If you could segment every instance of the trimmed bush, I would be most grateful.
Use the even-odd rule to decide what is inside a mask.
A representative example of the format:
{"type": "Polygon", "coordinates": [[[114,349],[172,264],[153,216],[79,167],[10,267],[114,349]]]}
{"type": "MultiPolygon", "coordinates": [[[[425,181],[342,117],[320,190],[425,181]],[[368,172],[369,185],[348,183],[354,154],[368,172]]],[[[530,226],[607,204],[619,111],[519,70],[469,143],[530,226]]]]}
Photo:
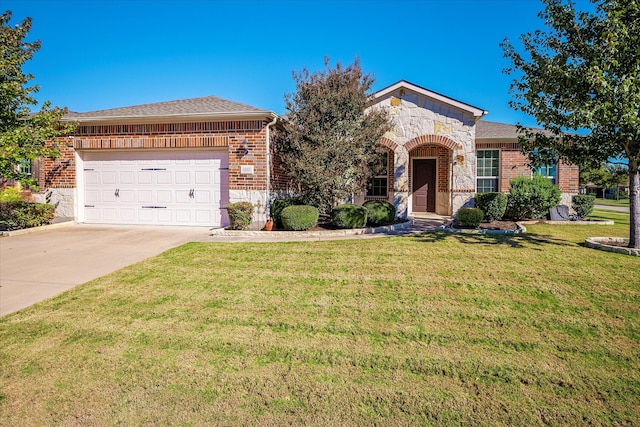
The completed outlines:
{"type": "Polygon", "coordinates": [[[481,209],[475,208],[463,208],[458,211],[457,221],[460,225],[464,227],[477,228],[483,220],[483,213],[481,209]]]}
{"type": "Polygon", "coordinates": [[[342,204],[333,208],[331,212],[331,220],[333,225],[338,228],[345,229],[349,229],[365,227],[367,223],[367,215],[368,211],[366,207],[358,205],[348,204],[342,204]]]}
{"type": "Polygon", "coordinates": [[[49,224],[55,216],[55,207],[49,204],[25,202],[26,201],[16,201],[14,202],[0,202],[0,229],[13,230],[28,228],[49,224]]]}
{"type": "Polygon", "coordinates": [[[576,214],[578,218],[582,219],[586,217],[592,213],[594,207],[595,201],[595,195],[580,194],[572,196],[572,207],[576,214]]]}
{"type": "Polygon", "coordinates": [[[229,228],[233,230],[242,230],[246,228],[252,224],[253,220],[253,215],[254,207],[252,203],[248,202],[235,202],[227,205],[227,211],[230,223],[229,228]]]}
{"type": "Polygon", "coordinates": [[[10,186],[0,189],[0,202],[16,202],[23,201],[22,193],[18,188],[10,186]]]}
{"type": "Polygon", "coordinates": [[[294,198],[278,199],[274,199],[271,205],[271,216],[275,223],[277,228],[284,228],[281,220],[281,213],[283,209],[289,206],[299,205],[303,205],[302,201],[298,198],[294,198]]]}
{"type": "Polygon", "coordinates": [[[378,226],[390,224],[395,220],[396,212],[395,206],[387,201],[381,200],[371,200],[364,203],[363,205],[367,210],[367,224],[371,226],[378,226]]]}
{"type": "Polygon", "coordinates": [[[283,208],[280,217],[285,230],[296,231],[302,231],[307,230],[317,225],[319,216],[319,212],[316,207],[308,205],[294,205],[283,208]]]}
{"type": "Polygon", "coordinates": [[[508,198],[506,194],[497,192],[491,192],[487,193],[476,193],[475,200],[476,207],[482,211],[484,215],[484,219],[490,221],[502,219],[506,211],[508,198]]]}
{"type": "Polygon", "coordinates": [[[551,208],[558,205],[561,199],[561,194],[559,188],[552,183],[548,178],[541,176],[535,176],[532,178],[528,178],[521,176],[510,181],[511,187],[507,204],[506,216],[515,219],[536,219],[545,216],[551,208]]]}

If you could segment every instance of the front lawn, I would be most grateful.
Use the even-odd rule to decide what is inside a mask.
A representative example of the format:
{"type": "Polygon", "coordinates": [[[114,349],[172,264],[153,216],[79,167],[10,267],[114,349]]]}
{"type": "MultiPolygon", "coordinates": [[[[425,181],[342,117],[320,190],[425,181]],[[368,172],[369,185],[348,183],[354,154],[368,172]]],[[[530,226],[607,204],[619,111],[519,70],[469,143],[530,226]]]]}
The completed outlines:
{"type": "Polygon", "coordinates": [[[0,425],[527,425],[637,425],[640,421],[640,259],[582,247],[586,236],[628,236],[628,217],[616,215],[614,226],[532,225],[525,236],[491,236],[433,233],[414,237],[295,243],[188,244],[79,287],[34,307],[0,318],[0,425]]]}
{"type": "Polygon", "coordinates": [[[628,198],[622,199],[621,200],[609,199],[596,198],[595,203],[597,205],[614,206],[629,207],[630,202],[628,198]]]}

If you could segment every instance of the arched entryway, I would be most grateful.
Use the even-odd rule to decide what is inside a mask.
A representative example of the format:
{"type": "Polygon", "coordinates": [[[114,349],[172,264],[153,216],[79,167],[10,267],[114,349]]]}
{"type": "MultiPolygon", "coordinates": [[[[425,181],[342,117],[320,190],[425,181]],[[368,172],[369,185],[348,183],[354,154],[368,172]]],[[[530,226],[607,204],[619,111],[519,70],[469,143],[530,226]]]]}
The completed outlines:
{"type": "Polygon", "coordinates": [[[422,135],[404,144],[409,154],[409,211],[414,214],[431,213],[442,215],[451,215],[451,181],[452,153],[457,143],[446,137],[435,135],[422,135]]]}

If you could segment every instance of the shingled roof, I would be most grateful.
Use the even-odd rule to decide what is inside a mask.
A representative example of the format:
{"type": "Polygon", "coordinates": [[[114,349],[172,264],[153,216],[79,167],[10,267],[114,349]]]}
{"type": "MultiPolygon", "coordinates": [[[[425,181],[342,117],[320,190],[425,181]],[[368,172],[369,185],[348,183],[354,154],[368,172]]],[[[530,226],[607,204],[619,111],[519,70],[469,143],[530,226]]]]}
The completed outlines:
{"type": "Polygon", "coordinates": [[[269,117],[277,117],[272,111],[260,109],[252,106],[212,96],[139,105],[80,113],[69,112],[65,119],[83,122],[84,121],[107,120],[121,119],[125,120],[130,119],[173,118],[200,116],[209,117],[226,117],[233,116],[238,117],[243,116],[256,117],[260,116],[269,117]]]}
{"type": "MultiPolygon", "coordinates": [[[[519,135],[517,129],[516,125],[481,120],[476,123],[476,139],[517,139],[519,135]]],[[[529,129],[540,131],[544,134],[549,132],[542,129],[534,128],[529,129]]]]}

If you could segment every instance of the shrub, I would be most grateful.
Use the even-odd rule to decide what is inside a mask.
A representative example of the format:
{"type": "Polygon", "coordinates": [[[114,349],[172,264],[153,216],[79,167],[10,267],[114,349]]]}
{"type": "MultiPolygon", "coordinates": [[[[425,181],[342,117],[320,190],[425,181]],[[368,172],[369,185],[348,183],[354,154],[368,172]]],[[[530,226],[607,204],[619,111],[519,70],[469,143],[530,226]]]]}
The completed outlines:
{"type": "Polygon", "coordinates": [[[367,222],[367,208],[363,206],[348,204],[342,204],[333,208],[331,212],[331,222],[336,228],[349,229],[358,228],[366,226],[367,222]]]}
{"type": "Polygon", "coordinates": [[[53,205],[20,201],[12,202],[0,202],[0,227],[8,230],[12,230],[28,228],[49,224],[55,216],[55,208],[53,205]]]}
{"type": "Polygon", "coordinates": [[[506,216],[516,219],[536,218],[540,218],[547,214],[550,209],[558,205],[561,199],[561,194],[559,188],[552,183],[548,178],[541,176],[535,176],[532,178],[528,178],[521,176],[510,181],[511,187],[508,199],[506,216]]]}
{"type": "Polygon", "coordinates": [[[483,220],[483,213],[481,209],[475,208],[463,208],[458,211],[457,221],[461,226],[466,227],[477,228],[483,220]]]}
{"type": "Polygon", "coordinates": [[[246,228],[252,224],[253,218],[253,213],[254,207],[252,203],[248,202],[235,202],[227,205],[227,211],[230,223],[230,229],[237,230],[241,230],[246,228]]]}
{"type": "Polygon", "coordinates": [[[581,219],[586,217],[591,214],[593,210],[595,202],[595,196],[593,195],[581,194],[572,196],[572,208],[576,213],[577,217],[581,219]]]}
{"type": "Polygon", "coordinates": [[[18,202],[23,200],[21,192],[18,188],[10,186],[0,189],[0,202],[18,202]]]}
{"type": "Polygon", "coordinates": [[[319,212],[317,208],[309,205],[293,205],[284,208],[281,213],[281,220],[285,230],[300,231],[308,230],[318,224],[319,212]]]}
{"type": "Polygon", "coordinates": [[[376,226],[391,224],[395,220],[396,212],[395,206],[387,201],[379,200],[371,200],[364,203],[363,205],[367,210],[367,225],[376,226]]]}
{"type": "Polygon", "coordinates": [[[507,206],[507,200],[508,198],[506,194],[497,192],[491,192],[487,193],[480,193],[476,194],[475,199],[476,207],[482,210],[485,219],[489,221],[497,220],[501,220],[505,213],[507,206]]]}
{"type": "Polygon", "coordinates": [[[275,223],[277,228],[282,228],[283,226],[281,219],[281,213],[283,209],[289,206],[302,205],[302,201],[298,198],[287,198],[285,199],[274,199],[271,206],[271,216],[275,223]]]}

